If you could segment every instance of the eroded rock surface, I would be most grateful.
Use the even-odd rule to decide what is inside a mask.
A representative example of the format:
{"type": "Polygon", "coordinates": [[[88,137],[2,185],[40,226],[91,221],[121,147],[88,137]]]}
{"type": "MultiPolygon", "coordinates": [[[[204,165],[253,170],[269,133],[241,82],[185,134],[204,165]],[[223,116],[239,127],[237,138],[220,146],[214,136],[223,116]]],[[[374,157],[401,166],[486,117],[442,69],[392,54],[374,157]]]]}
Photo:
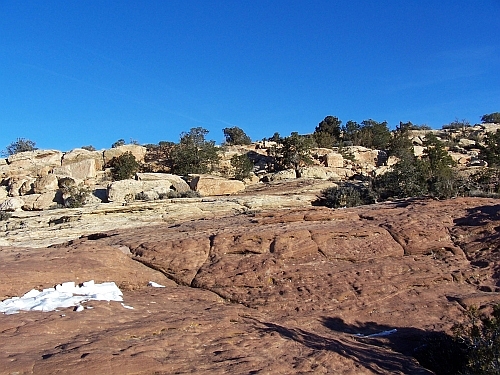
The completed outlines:
{"type": "Polygon", "coordinates": [[[499,253],[500,201],[491,199],[461,198],[447,201],[408,200],[343,210],[309,207],[265,210],[173,223],[166,223],[99,233],[47,248],[0,248],[0,295],[4,298],[67,281],[114,281],[124,290],[124,303],[135,309],[127,309],[115,302],[91,302],[93,309],[76,312],[67,309],[57,312],[1,316],[0,373],[59,374],[78,372],[116,374],[228,373],[237,374],[432,374],[413,358],[414,350],[430,332],[449,331],[467,305],[484,307],[500,301],[500,272],[499,253]],[[385,337],[360,337],[355,334],[365,335],[397,329],[385,337]],[[165,288],[147,287],[148,280],[164,284],[165,288]]]}

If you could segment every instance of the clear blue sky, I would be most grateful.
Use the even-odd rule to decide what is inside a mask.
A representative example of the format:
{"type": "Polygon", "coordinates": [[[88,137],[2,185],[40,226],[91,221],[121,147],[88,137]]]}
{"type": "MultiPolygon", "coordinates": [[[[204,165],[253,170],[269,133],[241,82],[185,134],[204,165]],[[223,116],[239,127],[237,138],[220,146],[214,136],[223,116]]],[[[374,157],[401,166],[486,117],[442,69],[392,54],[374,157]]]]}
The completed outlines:
{"type": "Polygon", "coordinates": [[[500,112],[500,0],[388,0],[372,1],[220,0],[216,1],[162,0],[135,1],[87,0],[0,0],[0,150],[20,136],[35,141],[39,148],[53,148],[65,151],[85,145],[106,148],[120,138],[154,144],[163,140],[177,142],[181,132],[200,126],[210,131],[207,137],[221,143],[224,127],[239,126],[255,141],[277,132],[284,136],[294,131],[309,134],[326,115],[338,116],[343,122],[366,120],[387,121],[392,129],[402,120],[437,128],[458,118],[478,123],[482,114],[500,112]]]}

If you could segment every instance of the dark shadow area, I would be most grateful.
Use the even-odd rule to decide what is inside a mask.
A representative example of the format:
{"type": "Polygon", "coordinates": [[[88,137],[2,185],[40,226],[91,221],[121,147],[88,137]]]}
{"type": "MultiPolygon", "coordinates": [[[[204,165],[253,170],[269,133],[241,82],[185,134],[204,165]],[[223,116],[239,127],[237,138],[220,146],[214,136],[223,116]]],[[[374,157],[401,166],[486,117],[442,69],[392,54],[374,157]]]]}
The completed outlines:
{"type": "MultiPolygon", "coordinates": [[[[459,226],[479,226],[484,225],[487,221],[491,221],[500,220],[500,203],[499,205],[483,206],[475,207],[467,210],[467,215],[464,217],[455,219],[454,223],[459,226]]],[[[498,226],[495,230],[499,231],[498,226]]]]}
{"type": "Polygon", "coordinates": [[[407,356],[415,358],[422,366],[432,371],[438,375],[458,374],[465,364],[463,353],[463,348],[455,341],[453,337],[443,332],[431,332],[409,327],[393,327],[372,322],[357,323],[356,325],[349,325],[339,318],[323,317],[322,322],[325,327],[337,332],[351,334],[360,342],[389,349],[407,356]],[[391,333],[386,335],[383,333],[391,333]]]}
{"type": "Polygon", "coordinates": [[[389,373],[420,374],[435,374],[440,375],[457,374],[463,366],[463,358],[460,354],[460,349],[451,336],[440,332],[429,332],[414,328],[402,327],[392,327],[371,322],[349,325],[339,318],[323,317],[322,322],[325,327],[339,334],[338,338],[327,337],[297,328],[288,328],[277,324],[265,322],[258,322],[257,329],[266,332],[275,332],[284,338],[297,342],[313,350],[326,351],[332,351],[352,360],[361,366],[377,374],[389,373]]]}

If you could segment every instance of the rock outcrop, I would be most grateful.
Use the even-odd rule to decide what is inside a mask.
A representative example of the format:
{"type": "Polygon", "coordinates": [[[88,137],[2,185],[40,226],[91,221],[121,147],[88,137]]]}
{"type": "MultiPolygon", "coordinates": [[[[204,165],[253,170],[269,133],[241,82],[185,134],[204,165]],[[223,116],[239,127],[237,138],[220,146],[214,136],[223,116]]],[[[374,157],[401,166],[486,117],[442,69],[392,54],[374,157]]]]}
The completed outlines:
{"type": "Polygon", "coordinates": [[[191,175],[190,186],[192,190],[197,192],[203,196],[214,196],[229,195],[237,193],[242,191],[245,189],[245,185],[242,181],[236,180],[230,180],[223,178],[211,175],[191,175]]]}
{"type": "Polygon", "coordinates": [[[428,336],[437,331],[448,332],[469,304],[484,308],[500,301],[499,234],[499,201],[493,199],[462,198],[448,201],[408,200],[341,210],[307,207],[253,211],[238,215],[228,213],[212,220],[190,220],[97,233],[47,248],[0,248],[0,295],[3,299],[67,281],[115,281],[124,293],[124,303],[95,301],[86,304],[93,308],[78,312],[70,309],[2,316],[2,331],[0,335],[0,365],[4,373],[105,373],[109,374],[194,373],[265,373],[432,374],[414,358],[428,336]],[[163,288],[148,287],[149,280],[161,284],[163,288]]]}

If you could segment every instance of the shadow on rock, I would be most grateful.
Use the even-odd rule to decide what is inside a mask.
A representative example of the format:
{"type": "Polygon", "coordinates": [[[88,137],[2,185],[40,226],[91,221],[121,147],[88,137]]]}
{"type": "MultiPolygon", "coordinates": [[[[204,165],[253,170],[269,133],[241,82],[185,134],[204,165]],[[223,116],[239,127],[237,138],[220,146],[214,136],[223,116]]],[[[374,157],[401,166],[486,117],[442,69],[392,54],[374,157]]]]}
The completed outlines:
{"type": "MultiPolygon", "coordinates": [[[[282,337],[305,346],[316,351],[332,351],[354,362],[376,374],[398,373],[411,374],[433,374],[432,370],[437,374],[448,374],[457,373],[453,370],[440,372],[437,366],[432,366],[419,359],[427,355],[425,348],[426,341],[423,337],[431,335],[421,330],[407,328],[397,329],[397,333],[384,337],[366,337],[366,335],[375,334],[384,331],[392,331],[396,328],[369,323],[357,326],[346,325],[341,319],[333,318],[324,318],[323,323],[326,327],[338,333],[338,338],[324,336],[298,328],[290,328],[274,323],[258,321],[257,328],[264,332],[276,332],[282,337]],[[410,337],[413,343],[404,345],[404,350],[401,350],[402,342],[410,337]],[[419,351],[423,352],[421,356],[415,354],[419,351]],[[358,334],[365,335],[365,337],[356,335],[358,334]]],[[[449,336],[442,334],[439,338],[440,343],[449,336]]],[[[433,355],[428,360],[433,361],[433,355]]],[[[447,358],[438,358],[445,361],[447,358]]],[[[454,367],[449,365],[443,367],[454,367]]],[[[437,357],[441,353],[436,353],[437,357]]]]}
{"type": "Polygon", "coordinates": [[[431,332],[409,327],[393,327],[372,322],[366,322],[354,324],[347,324],[340,318],[323,317],[322,320],[323,325],[333,331],[340,333],[353,335],[356,341],[369,345],[388,349],[394,352],[407,356],[415,358],[421,365],[439,375],[458,374],[465,364],[463,353],[463,349],[456,341],[453,337],[443,332],[431,332]]]}
{"type": "MultiPolygon", "coordinates": [[[[480,206],[468,209],[465,217],[455,219],[454,222],[456,225],[463,226],[481,226],[490,221],[500,220],[500,205],[491,205],[487,206],[480,206]]],[[[496,230],[500,232],[500,228],[497,226],[496,230]]]]}

